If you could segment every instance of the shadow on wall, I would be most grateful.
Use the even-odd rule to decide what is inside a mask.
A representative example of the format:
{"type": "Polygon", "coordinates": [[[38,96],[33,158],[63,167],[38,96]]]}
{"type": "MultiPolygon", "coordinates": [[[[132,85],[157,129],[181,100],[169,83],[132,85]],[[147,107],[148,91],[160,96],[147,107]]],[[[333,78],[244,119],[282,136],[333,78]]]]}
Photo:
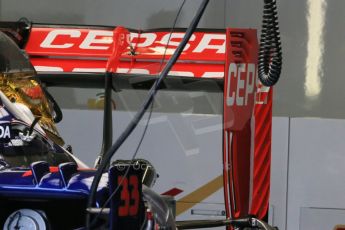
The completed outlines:
{"type": "MultiPolygon", "coordinates": [[[[151,15],[147,20],[147,28],[162,28],[162,25],[164,25],[164,27],[172,27],[175,19],[178,12],[178,10],[171,10],[173,11],[165,10],[160,10],[160,11],[156,13],[151,15]]],[[[183,10],[180,14],[179,19],[183,18],[184,13],[183,10]]]]}
{"type": "MultiPolygon", "coordinates": [[[[84,24],[84,16],[82,15],[73,15],[61,13],[52,14],[51,12],[46,13],[41,13],[39,14],[31,12],[23,13],[15,11],[6,12],[6,14],[1,14],[1,10],[0,12],[0,20],[9,21],[16,21],[23,17],[28,19],[30,21],[36,23],[60,24],[84,24]]],[[[0,2],[0,9],[1,7],[1,0],[0,2]]]]}
{"type": "Polygon", "coordinates": [[[45,23],[68,24],[85,24],[85,5],[84,0],[77,0],[68,2],[68,8],[66,1],[38,0],[29,0],[25,1],[17,0],[0,0],[0,19],[7,21],[15,21],[25,16],[29,20],[38,23],[45,23]]]}
{"type": "MultiPolygon", "coordinates": [[[[220,29],[224,28],[225,23],[224,12],[226,5],[226,0],[219,0],[217,1],[210,1],[210,2],[203,16],[202,17],[198,27],[201,28],[220,28],[220,29]]],[[[158,12],[151,14],[147,19],[146,28],[171,28],[177,15],[178,9],[181,6],[178,4],[176,10],[165,10],[163,9],[158,12]]],[[[188,27],[197,10],[199,6],[199,2],[187,1],[183,8],[179,17],[177,21],[177,27],[188,27]]]]}

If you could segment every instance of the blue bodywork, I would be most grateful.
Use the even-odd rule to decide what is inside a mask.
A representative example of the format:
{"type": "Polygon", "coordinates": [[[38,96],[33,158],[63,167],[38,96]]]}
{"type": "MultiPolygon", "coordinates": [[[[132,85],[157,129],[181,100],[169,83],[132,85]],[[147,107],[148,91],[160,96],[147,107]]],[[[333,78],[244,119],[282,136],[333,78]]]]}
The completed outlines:
{"type": "MultiPolygon", "coordinates": [[[[23,142],[23,146],[9,146],[9,143],[20,140],[16,130],[11,127],[21,127],[28,128],[29,126],[16,118],[8,111],[9,115],[5,118],[2,118],[1,126],[5,129],[10,129],[10,137],[1,139],[0,143],[2,151],[0,155],[0,206],[4,208],[0,212],[0,225],[3,225],[9,214],[16,210],[24,208],[30,208],[44,211],[48,217],[54,229],[75,229],[83,226],[86,209],[86,204],[95,171],[94,169],[88,169],[78,165],[78,160],[64,149],[45,137],[38,131],[34,131],[36,135],[35,139],[42,141],[50,147],[49,151],[38,155],[44,160],[52,159],[51,157],[47,158],[44,154],[59,155],[59,159],[58,164],[50,164],[44,161],[24,162],[28,165],[16,165],[6,162],[6,157],[12,159],[16,157],[16,147],[21,149],[25,146],[30,146],[34,141],[27,143],[23,142]],[[64,214],[63,222],[61,222],[61,215],[62,211],[64,214]],[[60,219],[59,223],[54,221],[60,219]],[[15,154],[10,156],[8,154],[15,154]],[[66,219],[65,214],[68,216],[66,219]]],[[[99,185],[96,197],[96,206],[102,206],[109,196],[108,181],[108,174],[104,173],[99,185]]],[[[21,151],[17,157],[20,159],[26,153],[21,151]]],[[[42,148],[36,151],[44,149],[42,148]]]]}
{"type": "MultiPolygon", "coordinates": [[[[35,77],[35,72],[31,64],[14,43],[0,31],[0,229],[12,213],[22,209],[38,210],[44,213],[50,229],[76,229],[84,226],[86,211],[86,205],[95,172],[95,169],[89,169],[79,160],[59,145],[56,140],[62,140],[59,136],[54,124],[50,101],[46,97],[46,92],[35,77]]],[[[108,174],[104,173],[97,190],[95,206],[101,207],[109,196],[108,179],[108,174]]],[[[101,219],[95,224],[103,229],[107,222],[101,219]]]]}
{"type": "MultiPolygon", "coordinates": [[[[52,172],[44,176],[41,180],[39,184],[35,183],[31,172],[32,171],[7,169],[0,172],[0,196],[3,197],[36,198],[42,199],[63,198],[84,199],[88,197],[91,184],[93,179],[94,171],[79,171],[73,175],[66,187],[64,186],[60,172],[52,172]]],[[[106,174],[105,174],[98,190],[100,197],[108,195],[107,183],[108,179],[106,174]]]]}
{"type": "MultiPolygon", "coordinates": [[[[94,169],[80,168],[77,159],[60,146],[55,143],[38,130],[34,129],[33,133],[34,139],[30,141],[23,141],[20,136],[25,130],[31,127],[19,118],[14,116],[12,112],[15,109],[0,91],[0,97],[3,104],[1,108],[2,112],[6,111],[7,115],[2,117],[0,121],[0,129],[9,130],[8,136],[0,138],[0,166],[0,196],[12,196],[46,198],[53,198],[70,196],[72,198],[87,198],[95,171],[94,169]],[[63,167],[67,163],[75,167],[63,167]],[[38,174],[43,174],[39,178],[35,178],[38,174]],[[65,174],[70,174],[66,179],[65,174]],[[36,164],[40,161],[40,165],[36,164]]],[[[105,173],[99,187],[99,193],[104,194],[107,189],[108,176],[105,173]]]]}
{"type": "MultiPolygon", "coordinates": [[[[30,166],[13,165],[6,163],[7,156],[0,153],[0,163],[1,167],[0,172],[0,203],[1,207],[5,207],[0,212],[0,225],[3,225],[9,214],[16,210],[24,208],[30,208],[44,211],[48,218],[53,229],[75,229],[83,226],[86,209],[86,204],[95,171],[94,169],[81,168],[77,165],[78,160],[61,147],[45,137],[36,130],[36,140],[38,136],[50,146],[49,154],[64,155],[57,165],[49,165],[46,161],[40,161],[28,162],[30,166]],[[62,212],[64,217],[62,222],[61,217],[62,212]]],[[[6,119],[2,119],[1,126],[12,130],[8,140],[2,139],[1,142],[3,153],[8,152],[12,154],[16,152],[13,148],[20,148],[17,146],[8,146],[8,143],[14,140],[19,140],[15,130],[10,129],[15,126],[27,127],[24,122],[17,120],[11,113],[6,119]],[[11,148],[11,152],[6,150],[11,148]]],[[[96,197],[97,202],[95,206],[102,206],[109,196],[108,183],[108,174],[104,173],[99,185],[96,197]]],[[[22,143],[29,146],[32,143],[22,143]]],[[[23,157],[20,151],[19,158],[23,157]]],[[[42,154],[42,160],[46,158],[42,154]]]]}

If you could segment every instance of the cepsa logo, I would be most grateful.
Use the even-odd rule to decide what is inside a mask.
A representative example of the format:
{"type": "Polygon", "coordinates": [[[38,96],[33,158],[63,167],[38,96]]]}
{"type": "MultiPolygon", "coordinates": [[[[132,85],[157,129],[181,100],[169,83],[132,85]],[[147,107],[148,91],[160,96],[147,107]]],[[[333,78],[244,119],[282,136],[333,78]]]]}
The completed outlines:
{"type": "MultiPolygon", "coordinates": [[[[111,46],[113,33],[112,31],[98,30],[91,30],[87,31],[68,29],[56,29],[49,32],[39,46],[45,48],[67,49],[68,48],[77,47],[81,49],[98,50],[108,50],[111,46]],[[64,37],[64,41],[60,40],[64,37]]],[[[170,34],[166,32],[159,32],[153,33],[144,33],[140,34],[136,33],[131,33],[130,38],[132,45],[138,47],[149,47],[155,44],[158,45],[154,48],[160,49],[160,48],[164,49],[170,39],[169,46],[177,47],[184,36],[184,33],[174,33],[170,34]]],[[[194,33],[183,51],[191,50],[194,53],[201,53],[207,50],[214,50],[218,53],[225,53],[225,34],[205,34],[197,37],[194,33]]]]}
{"type": "Polygon", "coordinates": [[[112,39],[113,33],[112,31],[94,30],[89,31],[81,41],[82,30],[64,29],[56,29],[49,32],[48,33],[43,41],[41,42],[40,47],[44,48],[65,49],[70,48],[76,46],[82,49],[87,49],[106,50],[110,48],[110,44],[113,42],[112,39]],[[64,42],[59,41],[64,37],[64,42]]]}
{"type": "Polygon", "coordinates": [[[254,92],[256,81],[256,68],[255,64],[251,63],[247,64],[242,63],[240,64],[232,63],[229,65],[228,72],[227,90],[226,99],[226,106],[233,106],[235,105],[240,106],[247,106],[251,100],[254,96],[254,92]]]}
{"type": "MultiPolygon", "coordinates": [[[[29,39],[25,49],[30,56],[31,60],[37,71],[91,72],[104,72],[105,64],[105,60],[111,55],[113,43],[113,31],[101,29],[71,28],[47,28],[33,27],[31,31],[29,39]],[[52,58],[44,58],[50,56],[52,58]]],[[[224,68],[226,35],[225,32],[213,31],[207,32],[195,32],[191,37],[184,50],[179,58],[180,62],[175,64],[170,75],[193,77],[222,78],[224,74],[224,68]],[[198,60],[204,68],[202,68],[197,64],[198,60]],[[186,63],[182,61],[190,61],[186,63]]],[[[161,60],[164,53],[166,58],[172,55],[182,40],[185,34],[184,32],[175,32],[170,35],[169,31],[153,31],[140,33],[132,30],[129,38],[131,46],[135,48],[135,57],[138,61],[133,63],[129,59],[133,57],[129,55],[130,48],[124,54],[117,72],[126,73],[130,73],[157,74],[158,65],[154,66],[154,60],[161,60]]]]}
{"type": "Polygon", "coordinates": [[[227,70],[227,74],[225,78],[224,95],[224,117],[225,125],[226,129],[237,130],[241,130],[245,124],[249,121],[253,113],[255,104],[266,104],[267,96],[270,88],[262,86],[257,78],[257,68],[256,64],[252,63],[230,63],[227,70]],[[255,97],[260,94],[263,97],[255,97]]]}
{"type": "Polygon", "coordinates": [[[267,96],[269,92],[270,88],[263,85],[261,83],[257,77],[257,68],[255,64],[251,63],[246,64],[242,63],[238,64],[234,63],[231,63],[228,68],[228,73],[226,85],[227,88],[226,93],[226,105],[230,107],[231,106],[238,106],[242,107],[253,104],[255,93],[256,95],[255,100],[255,104],[266,104],[268,98],[267,96]]]}
{"type": "MultiPolygon", "coordinates": [[[[50,51],[55,50],[54,55],[59,55],[58,51],[67,54],[88,54],[98,56],[109,56],[113,42],[113,31],[109,30],[83,29],[36,28],[34,27],[30,34],[30,38],[26,47],[26,51],[30,54],[42,54],[50,50],[50,51]]],[[[168,43],[168,50],[167,55],[171,54],[181,42],[185,34],[184,32],[175,32],[170,35],[169,31],[153,32],[145,32],[141,33],[135,32],[130,32],[130,42],[133,47],[142,48],[150,48],[147,50],[141,50],[141,52],[149,52],[156,55],[158,54],[162,55],[168,43]]],[[[184,50],[183,56],[194,54],[194,56],[209,57],[206,55],[212,55],[212,60],[224,60],[225,50],[225,43],[226,37],[225,33],[215,32],[194,32],[184,50]]]]}

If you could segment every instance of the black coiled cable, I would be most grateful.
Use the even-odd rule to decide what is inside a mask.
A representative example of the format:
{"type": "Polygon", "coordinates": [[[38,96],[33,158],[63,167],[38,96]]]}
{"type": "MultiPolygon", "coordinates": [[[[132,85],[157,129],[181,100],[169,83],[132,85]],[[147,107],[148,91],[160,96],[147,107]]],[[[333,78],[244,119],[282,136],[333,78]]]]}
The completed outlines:
{"type": "Polygon", "coordinates": [[[258,76],[262,84],[266,86],[272,86],[278,82],[281,73],[282,63],[282,52],[280,35],[278,21],[277,7],[276,0],[264,0],[264,6],[262,28],[260,42],[260,47],[258,61],[258,76]]]}

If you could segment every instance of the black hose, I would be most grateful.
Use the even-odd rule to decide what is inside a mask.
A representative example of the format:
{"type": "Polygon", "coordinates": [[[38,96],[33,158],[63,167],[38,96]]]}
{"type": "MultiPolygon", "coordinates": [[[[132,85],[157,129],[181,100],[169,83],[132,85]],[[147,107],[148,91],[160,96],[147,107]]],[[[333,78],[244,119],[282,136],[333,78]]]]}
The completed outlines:
{"type": "MultiPolygon", "coordinates": [[[[179,9],[177,13],[172,27],[169,34],[168,41],[165,47],[164,53],[159,67],[156,72],[160,72],[164,63],[166,55],[167,50],[171,39],[171,36],[176,26],[177,21],[180,16],[182,10],[184,5],[185,5],[186,0],[183,0],[182,4],[179,7],[179,9]]],[[[97,224],[98,219],[102,213],[104,209],[109,203],[113,196],[117,193],[118,189],[122,186],[124,180],[127,176],[129,172],[130,168],[131,167],[128,167],[123,177],[123,178],[114,190],[114,192],[113,193],[109,195],[108,199],[104,202],[100,211],[97,215],[92,221],[90,225],[91,226],[93,226],[96,222],[97,224]]],[[[132,163],[135,159],[146,134],[153,110],[154,102],[154,100],[151,104],[150,109],[145,127],[139,142],[135,151],[132,157],[131,158],[132,163]]],[[[146,224],[146,219],[144,220],[140,229],[143,229],[146,224]]],[[[155,84],[157,84],[158,77],[154,83],[155,84]]],[[[133,49],[133,53],[135,53],[135,49],[133,49]]],[[[102,152],[105,153],[106,151],[102,152]]],[[[101,162],[100,160],[99,163],[101,162]]]]}
{"type": "Polygon", "coordinates": [[[275,0],[264,0],[264,6],[262,28],[260,42],[260,47],[258,61],[258,76],[262,84],[266,86],[272,86],[276,84],[279,79],[281,73],[282,63],[282,52],[280,34],[278,22],[277,5],[275,0]]]}
{"type": "Polygon", "coordinates": [[[61,109],[58,104],[54,98],[48,91],[46,88],[42,87],[43,90],[48,100],[52,105],[53,107],[53,112],[56,114],[52,114],[53,118],[53,120],[55,123],[59,123],[63,118],[63,114],[61,110],[61,109]]]}
{"type": "MultiPolygon", "coordinates": [[[[99,182],[106,167],[110,161],[112,157],[132,132],[135,128],[146,111],[149,107],[152,102],[154,97],[162,82],[169,72],[182,52],[187,43],[195,30],[208,4],[209,0],[203,0],[203,2],[201,3],[197,13],[186,32],[183,39],[159,76],[157,80],[157,84],[154,84],[150,90],[148,96],[145,101],[142,105],[140,109],[126,128],[109,150],[104,156],[100,165],[95,174],[90,190],[90,194],[88,199],[87,208],[89,208],[94,204],[96,192],[99,182]]],[[[90,225],[90,215],[91,214],[87,213],[86,220],[86,228],[89,230],[91,226],[90,225]]]]}
{"type": "Polygon", "coordinates": [[[104,98],[104,104],[103,125],[103,136],[102,141],[103,139],[102,145],[101,152],[96,162],[95,167],[96,168],[97,168],[102,160],[102,159],[105,154],[110,148],[112,144],[113,136],[112,114],[112,73],[107,71],[105,74],[105,82],[104,89],[105,87],[104,98]]]}

